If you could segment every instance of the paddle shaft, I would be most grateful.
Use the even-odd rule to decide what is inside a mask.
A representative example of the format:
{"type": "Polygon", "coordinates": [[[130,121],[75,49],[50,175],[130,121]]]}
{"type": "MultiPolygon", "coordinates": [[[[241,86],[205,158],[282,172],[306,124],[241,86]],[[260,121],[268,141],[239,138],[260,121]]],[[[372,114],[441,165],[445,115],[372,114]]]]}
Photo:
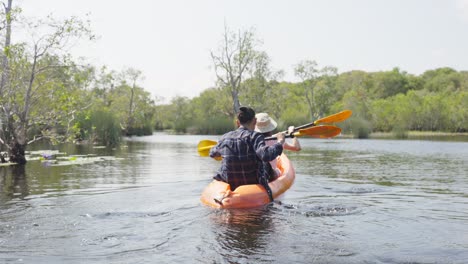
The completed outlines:
{"type": "Polygon", "coordinates": [[[298,131],[300,129],[308,128],[314,126],[316,126],[315,122],[312,122],[310,123],[296,127],[294,128],[294,132],[298,131]]]}
{"type": "MultiPolygon", "coordinates": [[[[301,129],[307,128],[311,127],[316,126],[321,123],[325,123],[340,122],[345,120],[351,116],[352,112],[349,110],[344,110],[344,111],[328,116],[307,124],[295,127],[293,132],[295,132],[301,129]]],[[[284,131],[285,134],[289,131],[284,131]]]]}
{"type": "MultiPolygon", "coordinates": [[[[274,136],[269,136],[271,137],[267,137],[266,136],[265,141],[273,140],[275,140],[278,138],[274,136]]],[[[294,136],[289,134],[284,136],[286,137],[284,138],[293,138],[294,136]]]]}
{"type": "MultiPolygon", "coordinates": [[[[341,133],[341,129],[339,127],[327,125],[321,125],[319,126],[315,126],[303,129],[299,129],[299,130],[292,133],[293,134],[288,134],[284,137],[294,137],[309,136],[317,138],[327,138],[334,137],[340,134],[341,133]]],[[[273,136],[265,139],[266,140],[272,140],[277,138],[273,136]]]]}

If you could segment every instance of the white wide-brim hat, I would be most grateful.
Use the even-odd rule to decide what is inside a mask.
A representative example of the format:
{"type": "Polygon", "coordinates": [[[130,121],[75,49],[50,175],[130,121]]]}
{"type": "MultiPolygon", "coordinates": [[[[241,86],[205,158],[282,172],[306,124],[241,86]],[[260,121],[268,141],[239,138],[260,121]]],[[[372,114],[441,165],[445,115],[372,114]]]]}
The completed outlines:
{"type": "Polygon", "coordinates": [[[257,121],[255,129],[255,131],[262,133],[266,133],[272,131],[277,127],[277,123],[272,118],[271,119],[267,113],[259,113],[257,114],[256,115],[257,121]]]}

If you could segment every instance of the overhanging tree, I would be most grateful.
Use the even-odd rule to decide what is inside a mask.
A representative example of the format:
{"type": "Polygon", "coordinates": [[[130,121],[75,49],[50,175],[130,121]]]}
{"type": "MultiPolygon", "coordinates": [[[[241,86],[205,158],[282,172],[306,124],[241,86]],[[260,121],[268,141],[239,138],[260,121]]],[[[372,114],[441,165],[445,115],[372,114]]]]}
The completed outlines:
{"type": "MultiPolygon", "coordinates": [[[[26,23],[32,33],[31,42],[11,44],[12,25],[14,20],[12,4],[11,0],[5,6],[5,25],[6,30],[2,56],[2,78],[0,84],[0,117],[2,121],[0,127],[0,144],[8,149],[10,161],[20,164],[26,163],[25,154],[25,148],[31,141],[30,130],[33,124],[31,116],[31,112],[48,114],[49,109],[35,109],[41,100],[41,95],[47,94],[43,89],[50,89],[48,92],[53,94],[54,90],[62,85],[51,85],[57,79],[52,73],[58,68],[74,66],[70,59],[67,50],[73,40],[88,37],[93,38],[86,23],[74,17],[61,21],[57,21],[50,17],[45,20],[37,20],[32,23],[26,23]]],[[[53,114],[50,118],[41,118],[56,124],[53,114]]]]}

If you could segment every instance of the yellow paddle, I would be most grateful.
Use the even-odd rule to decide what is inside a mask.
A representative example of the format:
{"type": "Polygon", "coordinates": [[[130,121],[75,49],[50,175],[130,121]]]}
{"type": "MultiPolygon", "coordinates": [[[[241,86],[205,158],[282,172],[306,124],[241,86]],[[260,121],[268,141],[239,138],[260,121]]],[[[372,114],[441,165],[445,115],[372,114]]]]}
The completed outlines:
{"type": "Polygon", "coordinates": [[[201,140],[198,145],[198,152],[200,156],[205,157],[209,156],[210,149],[216,145],[217,143],[216,141],[210,140],[201,140]]]}
{"type": "MultiPolygon", "coordinates": [[[[316,138],[329,138],[334,137],[340,134],[341,130],[339,127],[327,125],[323,125],[321,126],[316,126],[298,130],[291,135],[287,135],[286,137],[295,137],[308,136],[316,138]]],[[[198,152],[200,156],[205,157],[209,156],[210,149],[215,146],[218,142],[211,140],[201,140],[198,145],[198,152]]],[[[264,140],[271,140],[276,139],[276,137],[268,137],[264,140]]]]}

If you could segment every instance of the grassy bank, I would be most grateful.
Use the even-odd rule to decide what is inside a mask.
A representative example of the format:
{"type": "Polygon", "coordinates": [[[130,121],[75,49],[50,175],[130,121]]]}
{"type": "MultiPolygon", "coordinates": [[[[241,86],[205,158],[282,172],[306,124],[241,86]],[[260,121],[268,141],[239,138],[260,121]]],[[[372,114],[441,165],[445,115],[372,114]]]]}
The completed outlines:
{"type": "MultiPolygon", "coordinates": [[[[423,131],[408,131],[402,136],[401,134],[397,134],[390,132],[374,132],[370,134],[368,138],[373,139],[401,139],[422,140],[427,140],[450,141],[457,141],[468,142],[468,133],[451,133],[445,132],[423,131]]],[[[354,138],[354,134],[345,134],[341,137],[348,138],[354,138]]]]}

